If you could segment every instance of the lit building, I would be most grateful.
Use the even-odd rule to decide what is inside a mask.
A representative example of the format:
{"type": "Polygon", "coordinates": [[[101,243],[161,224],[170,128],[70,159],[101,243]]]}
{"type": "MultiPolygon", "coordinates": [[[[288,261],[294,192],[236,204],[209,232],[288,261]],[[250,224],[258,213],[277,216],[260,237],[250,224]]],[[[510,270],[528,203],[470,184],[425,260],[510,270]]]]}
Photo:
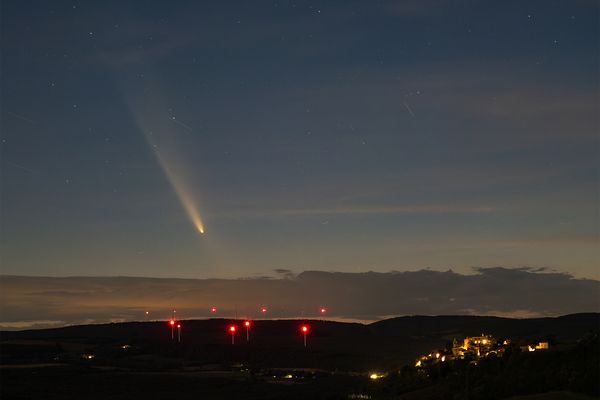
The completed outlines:
{"type": "Polygon", "coordinates": [[[536,344],[531,344],[520,346],[521,351],[524,352],[533,352],[537,350],[548,350],[549,348],[549,343],[547,342],[539,342],[536,344]]]}
{"type": "Polygon", "coordinates": [[[497,341],[490,335],[486,335],[482,334],[481,336],[466,337],[463,341],[462,345],[455,338],[453,342],[452,353],[454,357],[463,357],[468,354],[478,357],[487,355],[491,352],[498,352],[493,350],[497,347],[497,341]]]}

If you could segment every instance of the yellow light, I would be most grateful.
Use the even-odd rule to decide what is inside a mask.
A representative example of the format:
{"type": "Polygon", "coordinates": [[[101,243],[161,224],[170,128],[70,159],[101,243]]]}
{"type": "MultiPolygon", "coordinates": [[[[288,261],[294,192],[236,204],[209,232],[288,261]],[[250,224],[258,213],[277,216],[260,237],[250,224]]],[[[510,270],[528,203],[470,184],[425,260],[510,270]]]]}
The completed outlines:
{"type": "Polygon", "coordinates": [[[420,360],[415,364],[417,366],[415,367],[420,367],[422,364],[420,360]]]}
{"type": "Polygon", "coordinates": [[[287,375],[285,375],[284,378],[288,379],[292,379],[293,377],[293,375],[289,374],[287,375]]]}
{"type": "Polygon", "coordinates": [[[482,342],[482,344],[485,344],[483,345],[487,344],[487,339],[483,339],[482,342]]]}
{"type": "Polygon", "coordinates": [[[382,375],[375,373],[373,373],[369,376],[371,380],[376,380],[381,378],[382,376],[382,375]]]}
{"type": "Polygon", "coordinates": [[[531,352],[535,351],[535,348],[534,348],[530,346],[528,346],[528,351],[531,352]]]}
{"type": "Polygon", "coordinates": [[[435,356],[437,358],[441,357],[440,356],[440,353],[436,353],[435,356]]]}
{"type": "Polygon", "coordinates": [[[446,358],[445,356],[442,356],[441,359],[442,362],[444,362],[446,358]]]}

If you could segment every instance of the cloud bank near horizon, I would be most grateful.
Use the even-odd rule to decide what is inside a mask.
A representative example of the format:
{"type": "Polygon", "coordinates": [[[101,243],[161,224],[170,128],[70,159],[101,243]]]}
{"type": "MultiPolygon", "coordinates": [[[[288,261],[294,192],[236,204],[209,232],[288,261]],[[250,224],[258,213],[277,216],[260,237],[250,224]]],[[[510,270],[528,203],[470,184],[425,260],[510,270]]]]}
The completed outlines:
{"type": "Polygon", "coordinates": [[[209,279],[189,279],[122,277],[54,277],[0,276],[0,329],[22,329],[51,327],[75,324],[116,322],[145,319],[145,310],[150,312],[149,319],[167,319],[175,308],[179,318],[234,317],[260,318],[260,307],[268,307],[268,318],[305,318],[318,317],[318,309],[324,306],[329,309],[327,318],[342,320],[372,321],[392,316],[421,314],[430,315],[445,315],[456,314],[522,317],[554,316],[571,313],[600,311],[600,280],[577,279],[566,273],[549,272],[542,269],[520,268],[498,268],[477,268],[473,275],[427,270],[379,273],[373,272],[357,273],[306,271],[296,275],[284,269],[274,271],[283,278],[209,279]],[[211,314],[209,310],[213,306],[218,308],[217,314],[211,314]]]}

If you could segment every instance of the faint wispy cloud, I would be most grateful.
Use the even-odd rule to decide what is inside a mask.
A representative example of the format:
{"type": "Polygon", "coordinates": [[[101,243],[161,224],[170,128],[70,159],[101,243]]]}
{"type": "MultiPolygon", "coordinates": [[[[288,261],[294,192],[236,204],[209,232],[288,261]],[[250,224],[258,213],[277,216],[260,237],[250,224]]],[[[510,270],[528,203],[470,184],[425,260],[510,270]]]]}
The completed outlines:
{"type": "Polygon", "coordinates": [[[497,207],[478,205],[390,205],[388,206],[352,206],[305,208],[274,209],[268,210],[236,210],[215,214],[213,216],[225,217],[230,216],[238,217],[243,216],[251,217],[278,216],[288,217],[298,216],[345,215],[412,214],[470,214],[491,213],[497,211],[497,207]]]}
{"type": "Polygon", "coordinates": [[[457,213],[489,213],[495,211],[495,207],[483,206],[465,206],[427,205],[406,205],[404,206],[358,206],[354,207],[326,208],[293,209],[283,210],[276,210],[275,213],[281,215],[313,215],[336,214],[356,215],[365,214],[434,214],[457,213]]]}

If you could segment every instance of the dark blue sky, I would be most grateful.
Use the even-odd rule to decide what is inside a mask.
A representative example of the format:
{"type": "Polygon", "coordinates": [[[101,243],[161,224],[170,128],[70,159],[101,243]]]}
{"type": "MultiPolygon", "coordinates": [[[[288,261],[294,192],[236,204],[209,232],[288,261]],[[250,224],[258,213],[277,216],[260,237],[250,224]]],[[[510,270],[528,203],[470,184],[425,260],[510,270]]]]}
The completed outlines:
{"type": "Polygon", "coordinates": [[[534,266],[566,271],[580,277],[599,278],[598,230],[599,104],[598,3],[594,1],[489,1],[412,0],[406,1],[218,2],[54,2],[4,1],[1,5],[1,249],[3,274],[48,275],[121,275],[191,277],[238,277],[270,274],[275,267],[294,270],[376,271],[453,268],[464,273],[476,266],[534,266]],[[190,206],[201,216],[206,232],[200,236],[191,221],[190,206]]]}

